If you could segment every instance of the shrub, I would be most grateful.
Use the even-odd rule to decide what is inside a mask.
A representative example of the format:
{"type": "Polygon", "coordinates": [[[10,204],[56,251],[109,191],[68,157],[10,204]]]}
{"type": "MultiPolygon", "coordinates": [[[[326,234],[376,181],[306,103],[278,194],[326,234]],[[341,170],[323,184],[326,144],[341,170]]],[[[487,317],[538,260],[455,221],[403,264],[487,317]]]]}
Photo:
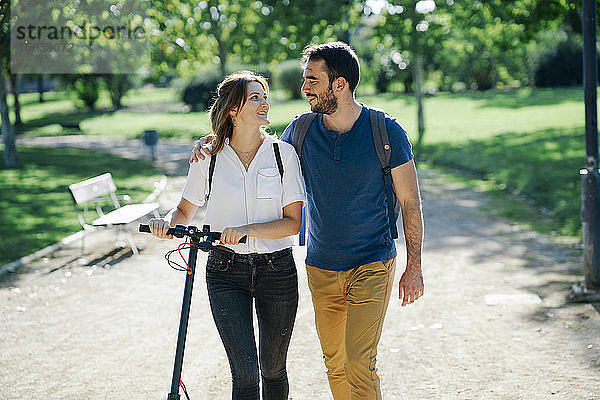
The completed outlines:
{"type": "Polygon", "coordinates": [[[303,70],[295,59],[280,63],[276,68],[274,78],[278,86],[286,91],[291,99],[299,99],[302,97],[301,88],[303,81],[303,70]]]}
{"type": "Polygon", "coordinates": [[[202,74],[195,80],[187,85],[184,89],[182,95],[182,101],[186,104],[190,105],[193,111],[200,111],[209,109],[213,98],[215,94],[216,87],[220,83],[222,79],[219,73],[214,70],[207,71],[202,74]]]}
{"type": "Polygon", "coordinates": [[[105,86],[109,93],[112,105],[115,109],[119,109],[123,107],[121,101],[129,89],[134,88],[134,82],[132,77],[128,74],[111,74],[103,76],[105,86]]]}
{"type": "Polygon", "coordinates": [[[99,97],[100,80],[98,75],[88,74],[90,75],[66,75],[61,78],[62,84],[75,94],[77,98],[81,100],[89,109],[93,110],[99,97]]]}
{"type": "Polygon", "coordinates": [[[572,40],[568,40],[560,44],[553,50],[541,55],[535,68],[534,77],[535,86],[540,87],[551,87],[562,86],[581,85],[583,81],[583,54],[581,45],[572,40]]]}

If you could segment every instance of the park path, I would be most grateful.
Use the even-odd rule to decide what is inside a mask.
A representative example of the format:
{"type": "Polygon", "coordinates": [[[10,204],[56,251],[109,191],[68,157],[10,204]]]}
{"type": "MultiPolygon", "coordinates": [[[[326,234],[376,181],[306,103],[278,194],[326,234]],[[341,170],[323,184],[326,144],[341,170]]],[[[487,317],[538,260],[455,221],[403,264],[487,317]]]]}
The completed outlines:
{"type": "MultiPolygon", "coordinates": [[[[523,226],[488,215],[486,195],[449,179],[447,175],[421,166],[419,176],[423,197],[426,232],[423,259],[426,295],[413,305],[401,308],[396,293],[391,300],[379,348],[378,365],[385,399],[600,399],[600,307],[587,304],[568,304],[565,299],[571,284],[582,279],[581,252],[578,243],[540,235],[523,226]]],[[[162,255],[176,244],[139,234],[135,238],[142,254],[130,258],[126,248],[120,252],[105,237],[91,238],[93,252],[80,259],[77,245],[30,264],[0,280],[0,399],[164,399],[169,389],[184,275],[169,268],[162,255]]],[[[201,254],[196,278],[183,375],[192,399],[228,399],[230,391],[228,364],[210,315],[203,273],[205,254],[201,254]]],[[[295,247],[294,253],[299,269],[300,304],[289,353],[290,400],[330,399],[313,321],[313,313],[303,265],[305,247],[295,247]]],[[[173,142],[172,159],[163,159],[168,143],[163,141],[158,164],[169,163],[173,175],[159,199],[163,213],[177,203],[184,179],[187,156],[191,143],[173,142]]],[[[59,143],[78,147],[103,149],[131,157],[145,157],[145,150],[139,141],[119,142],[89,139],[92,143],[59,143]]],[[[398,240],[400,271],[404,260],[403,240],[398,240]]],[[[44,138],[26,143],[41,146],[44,138]]],[[[58,138],[51,139],[49,145],[59,145],[58,138]]]]}
{"type": "MultiPolygon", "coordinates": [[[[140,159],[144,158],[149,160],[150,156],[149,149],[141,139],[123,139],[111,137],[83,135],[66,135],[62,136],[40,136],[36,137],[20,136],[17,137],[17,146],[21,145],[38,147],[68,147],[100,151],[109,151],[114,154],[127,158],[140,159]]],[[[165,170],[168,175],[175,176],[181,176],[187,174],[187,163],[185,162],[188,158],[193,141],[179,139],[161,139],[157,145],[156,152],[159,158],[160,166],[165,170]]]]}

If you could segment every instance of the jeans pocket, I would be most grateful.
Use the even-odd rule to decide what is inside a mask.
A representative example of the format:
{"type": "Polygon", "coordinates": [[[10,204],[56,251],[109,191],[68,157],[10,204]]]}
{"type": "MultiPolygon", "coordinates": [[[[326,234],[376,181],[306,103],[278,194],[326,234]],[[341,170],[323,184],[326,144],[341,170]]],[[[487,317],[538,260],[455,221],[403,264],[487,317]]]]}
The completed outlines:
{"type": "Polygon", "coordinates": [[[221,271],[225,271],[228,269],[230,262],[229,264],[229,259],[216,255],[211,254],[208,256],[207,265],[207,269],[221,271]]]}
{"type": "Polygon", "coordinates": [[[269,264],[272,270],[277,271],[295,271],[296,267],[294,259],[292,255],[287,255],[273,258],[269,258],[269,264]]]}

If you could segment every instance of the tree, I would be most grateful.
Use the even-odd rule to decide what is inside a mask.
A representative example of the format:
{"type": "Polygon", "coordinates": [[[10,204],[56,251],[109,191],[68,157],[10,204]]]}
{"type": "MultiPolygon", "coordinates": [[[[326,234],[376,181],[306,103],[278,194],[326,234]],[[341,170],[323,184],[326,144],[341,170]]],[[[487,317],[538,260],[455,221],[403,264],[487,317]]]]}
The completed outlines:
{"type": "Polygon", "coordinates": [[[153,47],[152,57],[155,75],[174,73],[185,76],[193,76],[207,64],[217,64],[221,75],[225,75],[229,69],[228,64],[274,65],[290,58],[297,59],[305,46],[314,41],[327,41],[342,37],[358,14],[349,0],[333,0],[325,7],[317,0],[294,1],[290,0],[227,0],[223,1],[211,0],[196,1],[186,0],[170,0],[166,2],[155,0],[149,14],[156,30],[152,39],[153,47]]]}
{"type": "Polygon", "coordinates": [[[19,75],[15,73],[9,73],[10,84],[14,101],[14,108],[15,118],[14,127],[15,131],[18,131],[22,124],[21,115],[21,107],[20,105],[18,89],[19,75]]]}
{"type": "Polygon", "coordinates": [[[347,32],[359,22],[359,11],[351,0],[329,0],[326,7],[320,0],[304,0],[300,1],[286,0],[267,0],[250,2],[260,13],[260,22],[251,28],[245,24],[241,32],[242,36],[236,38],[238,42],[235,46],[235,54],[240,56],[240,61],[244,63],[270,63],[271,65],[291,59],[298,59],[304,47],[313,42],[323,42],[347,39],[347,32]]]}
{"type": "MultiPolygon", "coordinates": [[[[391,55],[380,56],[380,63],[385,65],[393,62],[392,68],[407,69],[410,74],[405,81],[413,83],[416,87],[412,88],[416,96],[418,107],[417,113],[418,119],[418,139],[416,144],[417,150],[422,143],[425,130],[423,106],[423,85],[424,65],[431,65],[430,61],[433,57],[448,30],[449,22],[448,8],[453,4],[449,1],[439,8],[433,0],[412,0],[398,5],[389,3],[381,9],[379,15],[375,15],[376,23],[373,36],[378,40],[377,48],[380,53],[386,52],[391,55]]],[[[373,10],[365,8],[365,14],[369,15],[373,10]]],[[[405,89],[410,92],[410,85],[406,85],[405,89]]]]}
{"type": "Polygon", "coordinates": [[[217,63],[222,76],[226,74],[228,56],[233,44],[231,39],[240,28],[239,22],[244,14],[253,13],[248,0],[238,2],[210,0],[197,2],[188,0],[170,0],[165,2],[156,0],[148,12],[155,30],[152,39],[152,60],[155,67],[154,73],[159,75],[174,72],[181,76],[192,76],[200,70],[203,65],[217,63]]]}
{"type": "Polygon", "coordinates": [[[14,128],[10,120],[6,94],[6,72],[8,68],[10,50],[9,43],[9,3],[4,1],[0,3],[0,107],[1,129],[4,147],[4,168],[16,168],[19,164],[19,159],[17,151],[14,128]]]}
{"type": "Polygon", "coordinates": [[[127,74],[111,74],[109,75],[104,75],[103,79],[106,89],[109,93],[112,105],[115,109],[119,109],[123,108],[121,101],[129,89],[133,88],[133,81],[131,77],[127,74]]]}
{"type": "Polygon", "coordinates": [[[530,84],[528,58],[532,49],[527,46],[533,42],[539,33],[545,31],[556,31],[565,24],[575,32],[581,27],[581,18],[580,1],[570,0],[521,0],[517,2],[505,0],[490,0],[486,1],[458,2],[453,5],[451,15],[451,31],[444,43],[443,51],[438,54],[438,67],[445,65],[450,73],[455,79],[482,90],[518,81],[522,84],[530,84]]]}

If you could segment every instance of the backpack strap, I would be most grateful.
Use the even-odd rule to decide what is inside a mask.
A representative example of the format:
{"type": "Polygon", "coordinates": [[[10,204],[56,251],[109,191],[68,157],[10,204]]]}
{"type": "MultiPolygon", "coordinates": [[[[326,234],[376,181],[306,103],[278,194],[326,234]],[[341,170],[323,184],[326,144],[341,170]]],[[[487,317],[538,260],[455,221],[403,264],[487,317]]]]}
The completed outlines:
{"type": "MultiPolygon", "coordinates": [[[[300,166],[302,167],[302,147],[309,128],[317,115],[317,113],[309,112],[299,116],[294,128],[292,136],[292,145],[294,146],[300,162],[300,166]]],[[[302,246],[306,244],[306,207],[302,207],[302,221],[299,236],[299,245],[302,246]]]]}
{"type": "Polygon", "coordinates": [[[211,192],[212,186],[212,180],[213,178],[216,161],[217,154],[213,154],[215,155],[211,155],[211,159],[209,164],[208,175],[208,183],[209,187],[208,188],[208,192],[206,196],[206,201],[208,201],[211,192]]]}
{"type": "Polygon", "coordinates": [[[292,136],[292,144],[296,150],[301,163],[302,153],[302,146],[309,128],[313,121],[317,115],[317,113],[309,112],[303,114],[299,116],[294,128],[292,136]]]}
{"type": "Polygon", "coordinates": [[[396,199],[390,167],[391,151],[387,129],[385,123],[385,115],[383,111],[371,108],[369,108],[369,113],[371,129],[376,153],[381,165],[383,173],[386,199],[389,223],[392,239],[398,238],[398,233],[396,223],[396,215],[395,211],[396,199]]]}
{"type": "Polygon", "coordinates": [[[282,183],[283,181],[283,177],[284,169],[283,164],[281,158],[279,147],[278,143],[273,143],[273,148],[275,157],[279,172],[282,183]]]}

